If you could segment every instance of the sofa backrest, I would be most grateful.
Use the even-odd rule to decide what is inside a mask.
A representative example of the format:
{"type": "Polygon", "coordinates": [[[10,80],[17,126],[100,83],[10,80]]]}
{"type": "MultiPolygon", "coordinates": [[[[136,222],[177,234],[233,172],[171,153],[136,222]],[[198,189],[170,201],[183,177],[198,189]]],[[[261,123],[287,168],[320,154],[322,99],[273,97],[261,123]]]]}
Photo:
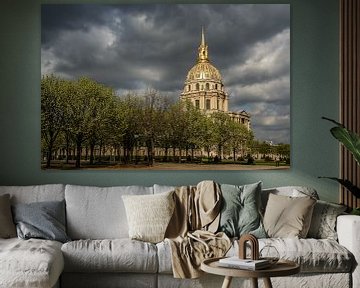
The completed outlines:
{"type": "Polygon", "coordinates": [[[23,203],[27,203],[47,201],[59,201],[64,200],[65,196],[65,185],[61,184],[43,184],[45,185],[21,186],[0,186],[0,195],[10,194],[11,198],[11,204],[23,203]]]}
{"type": "Polygon", "coordinates": [[[122,198],[123,195],[140,195],[153,194],[153,187],[133,186],[100,187],[72,185],[66,185],[65,190],[66,209],[67,221],[67,233],[71,239],[105,239],[128,238],[128,227],[125,209],[122,198]]]}
{"type": "Polygon", "coordinates": [[[298,197],[303,197],[308,196],[312,197],[316,199],[320,199],[315,189],[311,188],[312,187],[296,186],[282,186],[284,187],[279,187],[263,189],[261,195],[261,205],[262,210],[265,210],[266,206],[269,196],[269,194],[273,194],[285,196],[298,197]]]}

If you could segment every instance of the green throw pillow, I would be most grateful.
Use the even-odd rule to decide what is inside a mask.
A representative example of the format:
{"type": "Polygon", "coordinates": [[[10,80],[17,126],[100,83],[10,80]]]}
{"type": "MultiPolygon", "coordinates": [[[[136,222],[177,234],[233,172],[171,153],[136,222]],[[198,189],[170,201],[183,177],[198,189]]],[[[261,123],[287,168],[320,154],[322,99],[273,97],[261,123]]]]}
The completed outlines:
{"type": "Polygon", "coordinates": [[[258,238],[266,238],[266,234],[264,230],[260,213],[260,201],[262,182],[257,182],[257,183],[240,186],[224,184],[221,185],[222,198],[222,207],[220,217],[219,231],[225,232],[230,237],[239,237],[244,234],[252,234],[258,238]]]}

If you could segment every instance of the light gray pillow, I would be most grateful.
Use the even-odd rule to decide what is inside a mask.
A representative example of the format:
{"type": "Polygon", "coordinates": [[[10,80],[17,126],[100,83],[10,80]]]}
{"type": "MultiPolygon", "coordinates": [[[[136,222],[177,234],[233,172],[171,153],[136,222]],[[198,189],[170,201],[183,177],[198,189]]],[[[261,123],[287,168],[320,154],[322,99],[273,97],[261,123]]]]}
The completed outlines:
{"type": "Polygon", "coordinates": [[[64,243],[71,240],[66,234],[65,221],[65,201],[49,201],[45,202],[37,202],[26,204],[15,204],[13,207],[13,214],[16,225],[18,237],[24,239],[36,238],[59,241],[64,243]]]}
{"type": "Polygon", "coordinates": [[[11,238],[16,237],[16,231],[12,216],[11,211],[10,197],[9,194],[5,194],[1,196],[0,197],[0,238],[11,238]]]}
{"type": "Polygon", "coordinates": [[[230,237],[239,237],[244,234],[252,234],[258,238],[265,238],[266,234],[262,224],[260,212],[260,197],[262,182],[257,182],[257,183],[240,186],[225,184],[221,184],[222,200],[222,207],[220,217],[219,231],[225,232],[230,237]]]}
{"type": "Polygon", "coordinates": [[[264,227],[269,237],[278,238],[292,238],[297,237],[302,238],[306,238],[310,225],[313,210],[316,200],[308,196],[304,197],[296,197],[282,196],[274,194],[269,194],[269,197],[264,216],[264,227]]]}
{"type": "Polygon", "coordinates": [[[336,221],[337,217],[345,212],[347,208],[346,206],[333,203],[326,202],[324,201],[318,200],[315,205],[312,217],[310,228],[308,234],[308,238],[323,239],[328,239],[337,240],[336,221]]]}

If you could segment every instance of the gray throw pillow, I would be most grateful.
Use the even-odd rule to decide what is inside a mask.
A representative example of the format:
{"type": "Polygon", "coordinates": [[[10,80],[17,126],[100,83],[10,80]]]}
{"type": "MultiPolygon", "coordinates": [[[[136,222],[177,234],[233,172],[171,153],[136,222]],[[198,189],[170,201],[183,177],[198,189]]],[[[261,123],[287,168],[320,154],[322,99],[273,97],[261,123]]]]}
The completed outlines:
{"type": "Polygon", "coordinates": [[[11,211],[10,197],[8,193],[4,195],[0,196],[0,238],[11,238],[16,237],[16,231],[12,216],[11,211]]]}
{"type": "Polygon", "coordinates": [[[315,205],[313,212],[312,217],[310,228],[308,234],[308,238],[323,239],[328,239],[337,240],[336,221],[337,217],[345,212],[347,208],[346,206],[333,203],[326,202],[324,201],[318,200],[315,205]]]}
{"type": "Polygon", "coordinates": [[[266,234],[262,224],[260,212],[261,181],[256,183],[240,186],[224,184],[221,185],[222,198],[222,207],[220,217],[219,231],[225,232],[230,237],[239,237],[244,234],[252,234],[258,238],[266,238],[266,234]]]}
{"type": "Polygon", "coordinates": [[[26,204],[15,204],[13,207],[13,213],[19,239],[20,238],[25,239],[36,238],[59,241],[64,243],[71,240],[66,234],[65,221],[65,201],[50,201],[46,202],[37,202],[26,204]]]}

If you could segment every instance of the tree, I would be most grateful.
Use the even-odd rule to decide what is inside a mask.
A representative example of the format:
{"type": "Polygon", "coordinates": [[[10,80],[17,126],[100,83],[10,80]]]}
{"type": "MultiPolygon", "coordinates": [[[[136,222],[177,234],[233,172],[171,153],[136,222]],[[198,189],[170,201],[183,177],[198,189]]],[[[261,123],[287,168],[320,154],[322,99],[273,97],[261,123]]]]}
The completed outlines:
{"type": "MultiPolygon", "coordinates": [[[[114,93],[110,90],[102,85],[86,77],[82,77],[75,81],[69,81],[67,89],[65,111],[67,124],[66,127],[66,133],[70,133],[76,145],[76,162],[75,167],[80,168],[81,164],[82,146],[84,142],[88,140],[90,144],[91,153],[93,153],[93,148],[100,134],[105,131],[103,129],[107,124],[109,118],[107,114],[109,112],[108,108],[111,107],[111,102],[113,101],[114,93]]],[[[93,159],[93,155],[89,157],[93,159]]]]}
{"type": "Polygon", "coordinates": [[[147,153],[148,165],[152,167],[154,160],[154,149],[156,144],[160,142],[161,138],[162,130],[164,126],[164,117],[165,111],[168,107],[166,106],[166,102],[163,95],[160,95],[157,91],[153,90],[149,90],[143,95],[142,120],[142,124],[141,122],[143,128],[142,133],[142,137],[147,148],[147,153]]]}
{"type": "Polygon", "coordinates": [[[277,145],[275,149],[276,153],[281,157],[279,158],[288,159],[290,158],[290,145],[288,144],[283,144],[281,143],[277,145]]]}
{"type": "Polygon", "coordinates": [[[66,93],[65,86],[65,81],[59,78],[52,75],[47,76],[43,76],[41,80],[41,135],[43,140],[42,142],[46,151],[46,168],[49,168],[51,164],[51,160],[55,142],[57,140],[58,136],[61,131],[64,124],[64,94],[66,93]]]}
{"type": "Polygon", "coordinates": [[[218,150],[218,157],[223,158],[223,154],[224,148],[227,143],[230,139],[231,137],[231,133],[230,126],[231,126],[233,122],[229,115],[226,114],[222,112],[216,112],[212,114],[211,113],[211,118],[214,124],[214,128],[213,130],[214,134],[213,136],[217,146],[218,150]]]}
{"type": "Polygon", "coordinates": [[[233,121],[229,123],[228,127],[229,131],[228,131],[230,136],[228,141],[227,142],[227,143],[231,149],[233,154],[233,160],[235,163],[236,159],[236,153],[245,147],[243,146],[247,146],[247,143],[253,139],[253,135],[251,131],[247,129],[247,127],[242,124],[233,121]]]}
{"type": "Polygon", "coordinates": [[[121,112],[120,116],[123,122],[123,126],[124,130],[122,132],[122,145],[124,149],[124,159],[125,163],[129,163],[131,161],[133,148],[136,146],[139,141],[141,141],[140,137],[142,134],[143,128],[141,125],[142,101],[138,95],[130,93],[122,97],[121,112]]]}
{"type": "Polygon", "coordinates": [[[100,144],[100,152],[102,146],[106,144],[112,132],[110,128],[112,128],[111,122],[113,118],[113,113],[116,113],[115,106],[115,94],[113,90],[100,85],[95,84],[93,87],[92,101],[97,102],[90,106],[91,121],[89,123],[89,133],[88,140],[90,147],[90,164],[93,164],[94,158],[94,153],[95,145],[100,144]]]}

